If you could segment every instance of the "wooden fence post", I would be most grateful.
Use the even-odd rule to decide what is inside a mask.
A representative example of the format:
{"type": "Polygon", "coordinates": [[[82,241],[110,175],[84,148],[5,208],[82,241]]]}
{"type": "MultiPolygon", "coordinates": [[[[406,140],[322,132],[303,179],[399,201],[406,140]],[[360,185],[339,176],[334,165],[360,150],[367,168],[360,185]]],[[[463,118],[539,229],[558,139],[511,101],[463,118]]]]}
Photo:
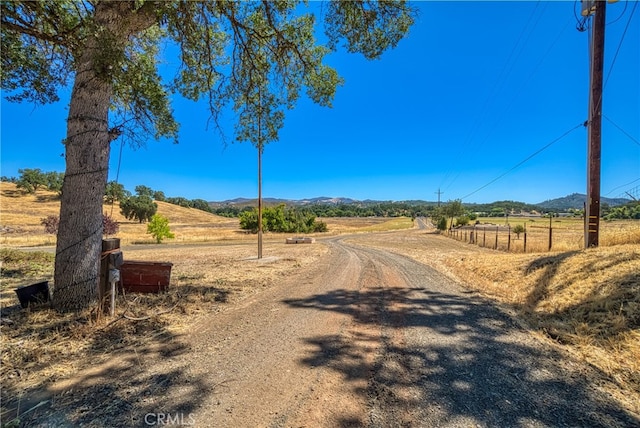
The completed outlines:
{"type": "Polygon", "coordinates": [[[508,235],[507,252],[511,251],[510,250],[511,238],[511,227],[509,224],[508,229],[508,235]]]}
{"type": "Polygon", "coordinates": [[[486,247],[486,228],[487,227],[483,228],[483,247],[486,247]]]}
{"type": "Polygon", "coordinates": [[[499,226],[496,226],[496,232],[495,241],[495,245],[494,249],[498,250],[498,238],[499,230],[499,226]]]}
{"type": "Polygon", "coordinates": [[[552,216],[550,213],[549,235],[548,250],[549,251],[551,251],[552,247],[552,216]]]}
{"type": "Polygon", "coordinates": [[[526,225],[525,223],[524,230],[524,245],[523,252],[526,253],[527,251],[527,234],[526,225]]]}

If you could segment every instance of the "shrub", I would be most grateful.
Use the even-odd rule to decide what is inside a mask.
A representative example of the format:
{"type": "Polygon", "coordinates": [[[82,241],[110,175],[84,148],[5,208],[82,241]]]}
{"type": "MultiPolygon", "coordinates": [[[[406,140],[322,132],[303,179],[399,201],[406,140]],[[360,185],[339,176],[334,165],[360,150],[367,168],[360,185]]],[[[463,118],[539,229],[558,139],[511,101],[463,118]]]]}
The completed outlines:
{"type": "Polygon", "coordinates": [[[105,213],[104,215],[103,213],[103,233],[105,236],[114,235],[118,233],[119,231],[119,223],[112,218],[112,217],[105,213]]]}
{"type": "Polygon", "coordinates": [[[50,215],[45,218],[41,219],[41,223],[44,227],[45,229],[45,233],[53,234],[57,234],[58,229],[59,225],[59,217],[55,215],[50,215]]]}
{"type": "Polygon", "coordinates": [[[517,224],[512,228],[512,232],[516,233],[518,239],[520,238],[520,234],[524,232],[525,230],[524,226],[521,224],[517,224]]]}
{"type": "Polygon", "coordinates": [[[456,225],[461,226],[468,225],[470,221],[470,218],[466,215],[465,215],[458,217],[456,220],[456,225]]]}

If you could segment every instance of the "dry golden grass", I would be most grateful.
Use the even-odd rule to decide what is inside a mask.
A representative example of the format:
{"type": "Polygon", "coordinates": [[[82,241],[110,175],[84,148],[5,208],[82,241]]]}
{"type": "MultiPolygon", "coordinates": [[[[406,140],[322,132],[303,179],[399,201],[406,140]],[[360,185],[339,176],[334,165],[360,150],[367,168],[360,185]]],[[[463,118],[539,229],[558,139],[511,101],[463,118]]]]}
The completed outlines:
{"type": "Polygon", "coordinates": [[[621,397],[636,413],[640,413],[640,246],[634,243],[586,250],[531,254],[512,254],[486,250],[462,257],[449,257],[444,260],[451,270],[469,286],[513,307],[532,325],[559,342],[569,346],[582,358],[616,381],[622,389],[629,392],[628,396],[621,397]]]}
{"type": "MultiPolygon", "coordinates": [[[[25,311],[17,309],[13,286],[27,279],[53,276],[53,256],[41,253],[30,254],[3,249],[0,298],[3,314],[15,322],[0,329],[3,347],[0,375],[4,396],[69,374],[88,361],[105,359],[117,348],[136,346],[157,336],[181,334],[201,314],[225,309],[224,303],[243,298],[314,262],[327,250],[321,245],[285,245],[283,234],[266,234],[265,263],[247,259],[256,256],[255,237],[241,232],[237,221],[159,202],[159,211],[168,217],[177,239],[166,241],[180,244],[126,249],[125,259],[170,261],[174,264],[169,292],[161,295],[118,297],[118,316],[125,312],[134,317],[152,316],[146,320],[135,322],[121,318],[111,325],[107,319],[96,320],[89,312],[78,315],[60,315],[48,309],[25,311]],[[152,315],[168,309],[174,309],[159,316],[152,315]]],[[[548,336],[560,342],[617,382],[621,391],[611,391],[632,410],[640,414],[640,222],[602,222],[601,248],[581,250],[581,222],[562,221],[554,224],[554,252],[546,252],[547,229],[528,226],[533,238],[539,232],[542,243],[538,253],[506,253],[453,242],[447,238],[416,230],[397,233],[372,234],[366,241],[439,266],[442,270],[515,309],[530,323],[548,336]]],[[[0,191],[0,221],[3,245],[43,245],[54,238],[43,233],[39,218],[58,213],[59,202],[43,191],[35,197],[15,193],[15,186],[3,182],[0,191]]],[[[349,218],[325,218],[331,234],[389,231],[411,227],[411,219],[349,218]]],[[[121,224],[121,243],[151,242],[144,225],[123,220],[116,205],[112,214],[121,224]]]]}
{"type": "MultiPolygon", "coordinates": [[[[479,245],[491,248],[496,248],[496,232],[498,236],[497,245],[498,250],[520,253],[524,252],[525,236],[521,233],[519,238],[512,231],[510,243],[508,230],[505,221],[494,218],[482,218],[481,220],[480,230],[476,230],[479,245]]],[[[551,224],[552,230],[552,251],[572,251],[584,248],[584,239],[583,220],[579,218],[561,218],[552,220],[551,224]]],[[[626,244],[640,244],[640,222],[635,220],[617,220],[615,221],[602,221],[600,229],[600,246],[608,246],[626,244]]],[[[516,219],[510,218],[509,224],[512,228],[518,225],[526,226],[526,253],[535,253],[549,251],[549,219],[516,219]]],[[[470,231],[458,230],[457,239],[470,241],[470,231]]]]}
{"type": "MultiPolygon", "coordinates": [[[[1,356],[0,377],[3,399],[11,399],[21,392],[69,375],[86,364],[103,360],[120,348],[141,346],[159,335],[180,335],[202,315],[224,309],[227,303],[242,299],[311,264],[326,252],[326,247],[319,245],[285,245],[285,234],[265,234],[263,261],[256,261],[256,237],[238,229],[238,220],[221,217],[201,211],[158,202],[158,211],[168,217],[175,239],[166,241],[167,245],[137,247],[131,244],[154,242],[146,232],[146,225],[124,219],[116,206],[105,205],[104,211],[120,223],[119,237],[127,260],[169,261],[173,263],[170,288],[166,294],[118,296],[116,323],[102,316],[99,320],[91,310],[80,314],[59,314],[45,307],[21,311],[13,288],[23,283],[53,278],[53,254],[41,252],[22,252],[9,247],[48,245],[55,244],[55,237],[45,234],[40,220],[48,215],[58,215],[60,203],[55,194],[39,191],[35,196],[22,194],[13,184],[1,183],[0,188],[0,222],[2,229],[0,304],[5,322],[0,331],[4,350],[1,356]],[[151,317],[137,322],[122,317],[126,315],[135,318],[151,317]]],[[[329,224],[330,233],[317,236],[373,230],[389,230],[410,226],[410,219],[322,219],[329,224]]]]}
{"type": "MultiPolygon", "coordinates": [[[[40,223],[41,219],[49,215],[58,215],[60,203],[55,193],[39,190],[36,195],[25,195],[11,183],[0,182],[0,244],[9,247],[55,245],[55,236],[44,232],[44,228],[40,223]]],[[[168,218],[171,230],[176,235],[174,239],[164,241],[172,243],[241,242],[248,239],[248,234],[239,228],[239,221],[235,218],[227,218],[195,209],[185,208],[163,202],[158,202],[158,212],[168,218]]],[[[329,234],[334,234],[394,230],[412,227],[411,219],[406,218],[326,218],[321,220],[328,224],[329,234]]],[[[114,218],[119,224],[120,229],[117,235],[123,245],[154,243],[154,239],[147,233],[146,224],[128,220],[120,214],[119,205],[104,204],[104,212],[114,218]]],[[[280,239],[279,234],[273,234],[274,239],[280,239]]],[[[315,236],[324,236],[328,234],[311,234],[315,236]]]]}

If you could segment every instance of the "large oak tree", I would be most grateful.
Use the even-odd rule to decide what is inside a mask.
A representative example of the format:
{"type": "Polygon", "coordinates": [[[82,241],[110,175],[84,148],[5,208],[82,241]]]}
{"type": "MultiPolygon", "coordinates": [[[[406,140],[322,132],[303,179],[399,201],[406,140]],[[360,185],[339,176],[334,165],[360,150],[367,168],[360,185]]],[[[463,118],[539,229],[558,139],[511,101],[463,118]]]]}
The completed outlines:
{"type": "Polygon", "coordinates": [[[312,6],[298,1],[109,1],[93,0],[1,1],[1,85],[10,100],[48,103],[58,100],[58,90],[71,82],[65,146],[66,167],[63,186],[55,266],[54,305],[61,310],[82,310],[96,300],[102,236],[102,205],[108,174],[110,143],[117,138],[127,138],[135,143],[142,143],[150,137],[178,139],[178,127],[170,106],[170,95],[175,93],[192,100],[206,99],[215,123],[226,105],[231,105],[237,118],[235,133],[239,141],[250,141],[261,148],[264,143],[276,140],[284,119],[284,110],[293,107],[302,92],[320,105],[329,105],[342,80],[334,69],[324,63],[325,55],[343,44],[349,52],[359,52],[368,58],[377,58],[387,49],[396,45],[413,23],[414,10],[402,1],[335,1],[312,6]],[[158,68],[159,51],[162,46],[177,47],[181,65],[169,79],[158,68]],[[323,46],[315,38],[317,13],[324,20],[327,43],[323,46]],[[262,132],[259,140],[256,136],[256,118],[260,118],[262,132]]]}

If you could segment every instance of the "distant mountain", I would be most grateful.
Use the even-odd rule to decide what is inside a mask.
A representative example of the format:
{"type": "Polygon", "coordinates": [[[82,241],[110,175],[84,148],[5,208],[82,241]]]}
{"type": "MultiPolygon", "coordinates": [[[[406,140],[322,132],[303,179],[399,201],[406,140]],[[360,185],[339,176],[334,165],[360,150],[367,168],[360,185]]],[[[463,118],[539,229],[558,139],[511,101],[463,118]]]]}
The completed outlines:
{"type": "MultiPolygon", "coordinates": [[[[297,200],[274,198],[263,198],[263,203],[266,205],[273,205],[284,204],[294,206],[315,205],[313,204],[322,205],[358,204],[363,202],[349,198],[337,197],[325,197],[323,196],[314,198],[297,200]]],[[[215,208],[225,206],[236,206],[240,207],[257,205],[257,199],[239,198],[229,200],[209,202],[209,205],[215,208]]],[[[377,201],[371,201],[373,203],[378,203],[377,201]]]]}
{"type": "MultiPolygon", "coordinates": [[[[536,205],[546,210],[567,210],[571,208],[576,209],[583,209],[586,198],[585,194],[574,193],[565,197],[548,200],[537,204],[536,205]]],[[[621,198],[611,198],[601,197],[601,204],[607,204],[610,206],[616,206],[623,205],[631,201],[629,199],[621,198]]]]}
{"type": "MultiPolygon", "coordinates": [[[[529,211],[533,210],[554,211],[558,212],[565,211],[571,208],[578,209],[582,209],[586,198],[585,194],[575,193],[564,197],[549,200],[536,204],[527,204],[515,201],[496,201],[491,203],[481,204],[463,204],[468,207],[473,207],[474,210],[489,211],[494,207],[502,207],[507,206],[511,209],[520,209],[529,211]]],[[[319,205],[356,205],[365,207],[392,202],[392,201],[366,200],[359,200],[342,197],[330,197],[323,196],[319,197],[298,200],[275,198],[263,198],[263,202],[265,206],[271,206],[281,204],[292,206],[319,205]]],[[[249,206],[257,206],[257,199],[241,198],[208,203],[213,208],[218,208],[228,206],[242,207],[249,206]]],[[[602,197],[600,203],[612,206],[623,205],[631,201],[629,199],[619,198],[606,198],[602,197]]],[[[402,203],[413,206],[420,205],[436,205],[436,202],[420,200],[393,201],[393,202],[402,203]]]]}

